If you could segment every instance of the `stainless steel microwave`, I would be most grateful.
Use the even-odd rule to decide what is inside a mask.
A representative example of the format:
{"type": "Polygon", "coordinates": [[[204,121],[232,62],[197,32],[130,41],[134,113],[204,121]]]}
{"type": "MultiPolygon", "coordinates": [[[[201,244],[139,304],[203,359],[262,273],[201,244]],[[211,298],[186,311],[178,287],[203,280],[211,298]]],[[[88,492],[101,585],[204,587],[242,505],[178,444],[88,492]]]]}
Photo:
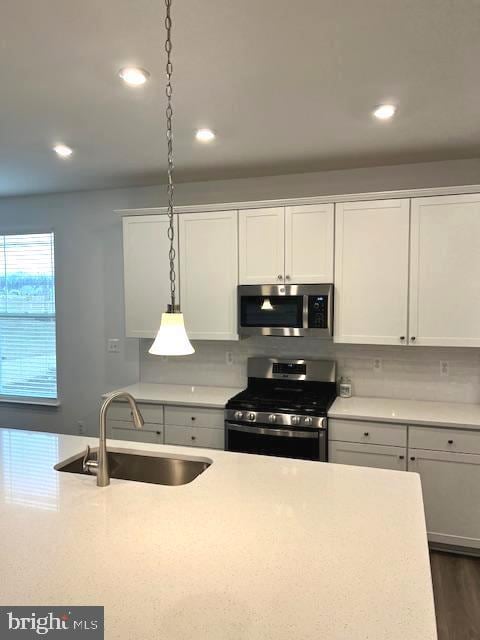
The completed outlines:
{"type": "Polygon", "coordinates": [[[329,337],[333,336],[333,284],[328,284],[310,285],[242,285],[238,287],[238,332],[240,336],[262,335],[267,336],[298,336],[329,337]]]}

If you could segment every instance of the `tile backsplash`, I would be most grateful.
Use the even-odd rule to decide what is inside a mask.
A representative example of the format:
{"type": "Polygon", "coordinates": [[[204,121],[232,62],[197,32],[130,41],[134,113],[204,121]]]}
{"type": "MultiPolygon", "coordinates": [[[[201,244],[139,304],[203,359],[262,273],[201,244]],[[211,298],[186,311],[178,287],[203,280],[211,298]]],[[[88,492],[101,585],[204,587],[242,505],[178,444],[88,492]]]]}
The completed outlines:
{"type": "Polygon", "coordinates": [[[472,403],[480,402],[480,349],[470,348],[394,347],[383,346],[334,344],[330,341],[305,338],[274,338],[256,337],[234,342],[197,341],[193,343],[197,353],[190,356],[162,358],[148,354],[149,340],[140,340],[140,380],[146,382],[235,387],[244,387],[247,380],[247,358],[254,356],[336,359],[338,375],[347,375],[352,378],[353,395],[472,403]]]}

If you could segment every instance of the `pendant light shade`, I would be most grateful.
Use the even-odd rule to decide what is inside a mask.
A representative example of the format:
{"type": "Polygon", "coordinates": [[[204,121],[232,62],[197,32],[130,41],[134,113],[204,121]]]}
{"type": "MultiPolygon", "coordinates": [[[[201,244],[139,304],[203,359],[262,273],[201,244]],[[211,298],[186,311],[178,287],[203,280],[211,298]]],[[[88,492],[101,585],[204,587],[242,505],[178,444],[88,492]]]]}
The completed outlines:
{"type": "Polygon", "coordinates": [[[189,340],[185,329],[183,313],[179,312],[166,312],[162,314],[160,329],[148,353],[155,355],[176,356],[193,354],[195,351],[189,340]]]}

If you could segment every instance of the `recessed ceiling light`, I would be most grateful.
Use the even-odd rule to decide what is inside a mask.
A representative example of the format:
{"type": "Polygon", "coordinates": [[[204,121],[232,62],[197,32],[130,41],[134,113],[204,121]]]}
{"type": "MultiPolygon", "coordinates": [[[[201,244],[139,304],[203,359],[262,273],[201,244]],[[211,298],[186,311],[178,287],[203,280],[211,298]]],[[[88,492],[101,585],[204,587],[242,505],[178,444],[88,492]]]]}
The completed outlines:
{"type": "Polygon", "coordinates": [[[71,156],[73,152],[72,148],[71,148],[66,145],[62,144],[58,144],[53,147],[53,151],[59,156],[63,158],[67,158],[71,156]]]}
{"type": "Polygon", "coordinates": [[[215,133],[210,129],[207,128],[198,129],[195,135],[196,139],[201,142],[208,142],[212,141],[215,137],[215,133]]]}
{"type": "Polygon", "coordinates": [[[130,86],[139,86],[143,85],[147,81],[150,76],[150,73],[144,69],[137,67],[125,67],[120,70],[118,74],[123,81],[130,86]]]}
{"type": "Polygon", "coordinates": [[[381,104],[374,110],[373,115],[378,119],[383,120],[387,120],[391,118],[395,114],[396,110],[396,106],[392,104],[381,104]]]}

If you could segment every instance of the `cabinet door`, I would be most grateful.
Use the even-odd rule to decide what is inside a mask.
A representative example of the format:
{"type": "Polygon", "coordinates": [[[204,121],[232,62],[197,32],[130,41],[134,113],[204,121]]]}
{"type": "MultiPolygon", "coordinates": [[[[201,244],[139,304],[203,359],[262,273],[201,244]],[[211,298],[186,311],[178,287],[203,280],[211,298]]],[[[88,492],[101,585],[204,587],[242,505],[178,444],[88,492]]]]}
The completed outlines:
{"type": "Polygon", "coordinates": [[[334,212],[334,204],[316,205],[287,207],[285,217],[285,281],[296,284],[315,283],[333,283],[334,212]]]}
{"type": "Polygon", "coordinates": [[[480,194],[413,199],[412,204],[410,318],[410,344],[434,346],[480,346],[480,194]]]}
{"type": "Polygon", "coordinates": [[[239,212],[239,276],[240,284],[277,284],[283,282],[285,272],[284,259],[285,249],[284,245],[285,231],[285,220],[283,207],[249,210],[243,210],[239,212]]]}
{"type": "MultiPolygon", "coordinates": [[[[167,236],[168,220],[167,215],[148,215],[123,217],[124,280],[126,337],[135,337],[154,338],[160,325],[161,315],[166,309],[169,302],[169,241],[167,236]]],[[[177,221],[175,216],[175,226],[177,221]]]]}
{"type": "Polygon", "coordinates": [[[406,459],[406,448],[402,447],[375,445],[330,441],[329,444],[329,462],[339,464],[405,471],[407,466],[406,459]]]}
{"type": "Polygon", "coordinates": [[[409,448],[408,470],[420,473],[429,541],[475,548],[480,548],[480,455],[448,453],[409,448]]]}
{"type": "Polygon", "coordinates": [[[237,219],[237,211],[220,212],[195,214],[181,214],[179,222],[180,284],[181,299],[186,327],[190,339],[227,340],[238,340],[237,329],[238,240],[237,219]]]}
{"type": "Polygon", "coordinates": [[[409,226],[409,200],[398,199],[381,201],[345,203],[336,205],[335,259],[335,342],[373,344],[405,344],[407,336],[409,226]]]}

